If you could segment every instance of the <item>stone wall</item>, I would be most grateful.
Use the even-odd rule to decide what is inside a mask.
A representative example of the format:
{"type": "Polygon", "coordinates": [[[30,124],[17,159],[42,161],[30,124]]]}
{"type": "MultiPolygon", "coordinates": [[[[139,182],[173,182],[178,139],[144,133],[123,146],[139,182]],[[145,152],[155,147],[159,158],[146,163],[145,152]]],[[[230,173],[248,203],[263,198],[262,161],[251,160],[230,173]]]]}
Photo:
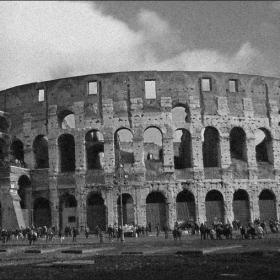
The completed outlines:
{"type": "MultiPolygon", "coordinates": [[[[74,194],[78,204],[76,214],[77,225],[85,227],[87,222],[86,208],[88,195],[93,191],[101,194],[107,207],[107,223],[117,222],[117,199],[120,191],[113,185],[113,177],[116,172],[116,161],[115,133],[121,129],[128,129],[133,134],[133,143],[127,143],[127,151],[134,153],[134,163],[125,164],[124,170],[128,175],[128,183],[122,190],[133,198],[135,223],[146,224],[146,197],[153,191],[162,193],[166,203],[167,221],[171,228],[176,220],[176,195],[187,188],[195,197],[197,222],[204,222],[206,218],[206,195],[212,190],[217,190],[222,194],[224,203],[224,222],[231,221],[234,217],[232,206],[233,193],[239,189],[245,190],[249,195],[251,220],[259,216],[258,197],[263,189],[271,190],[275,196],[276,217],[279,218],[279,191],[278,186],[280,170],[279,98],[280,94],[280,79],[276,78],[228,73],[157,71],[109,73],[67,78],[19,86],[0,92],[0,116],[6,118],[9,124],[8,133],[0,130],[0,137],[10,146],[14,139],[20,140],[24,147],[25,171],[31,173],[30,177],[32,189],[28,204],[31,211],[35,197],[48,196],[50,203],[53,223],[59,226],[59,199],[65,192],[74,194]],[[173,136],[176,129],[185,129],[191,133],[191,168],[174,170],[174,157],[173,136]],[[87,165],[85,134],[92,130],[97,130],[104,135],[104,154],[102,170],[88,170],[87,165]],[[203,160],[203,135],[205,127],[214,127],[219,133],[219,166],[204,169],[203,160]],[[59,137],[64,134],[71,134],[75,140],[75,170],[61,174],[59,137]],[[162,134],[162,159],[157,158],[153,161],[147,161],[146,154],[148,150],[144,143],[144,133],[149,128],[157,128],[162,134]],[[256,162],[255,141],[255,131],[260,128],[266,129],[271,135],[269,162],[264,164],[256,162]],[[246,162],[231,158],[230,147],[230,131],[236,127],[242,128],[246,135],[246,162]],[[36,169],[33,147],[34,140],[39,134],[48,138],[49,169],[36,169]],[[156,84],[156,99],[145,99],[145,80],[154,80],[156,84]],[[187,118],[175,122],[172,118],[172,109],[178,106],[186,108],[187,118]],[[74,128],[63,129],[61,125],[63,118],[69,114],[74,114],[74,128]],[[96,81],[98,86],[98,95],[88,95],[88,83],[92,81],[96,81]],[[209,78],[211,82],[211,91],[204,91],[201,84],[201,78],[209,78]],[[38,102],[38,89],[44,89],[45,93],[44,101],[38,102]],[[229,80],[236,81],[236,92],[230,92],[229,80]]],[[[9,172],[8,179],[1,174],[0,202],[3,208],[7,207],[4,201],[9,193],[13,202],[13,186],[23,173],[9,172]]],[[[2,218],[2,223],[6,224],[8,219],[2,218]]],[[[157,150],[151,145],[150,150],[157,150]]]]}

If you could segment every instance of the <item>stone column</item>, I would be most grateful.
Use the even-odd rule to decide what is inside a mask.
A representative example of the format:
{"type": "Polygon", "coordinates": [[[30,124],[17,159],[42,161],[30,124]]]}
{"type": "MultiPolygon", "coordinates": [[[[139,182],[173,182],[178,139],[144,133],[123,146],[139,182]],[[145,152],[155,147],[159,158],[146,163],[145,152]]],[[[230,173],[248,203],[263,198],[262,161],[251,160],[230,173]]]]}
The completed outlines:
{"type": "Polygon", "coordinates": [[[202,181],[195,183],[195,199],[196,217],[196,222],[199,224],[206,221],[206,217],[205,200],[205,195],[203,189],[204,185],[202,181]]]}
{"type": "Polygon", "coordinates": [[[164,172],[174,172],[174,158],[173,143],[173,139],[172,135],[165,135],[163,139],[163,160],[164,172]]]}
{"type": "Polygon", "coordinates": [[[104,172],[107,173],[114,173],[115,171],[115,152],[114,141],[114,137],[113,133],[114,129],[113,127],[108,127],[110,128],[105,129],[104,134],[104,172]]]}
{"type": "Polygon", "coordinates": [[[249,179],[252,180],[257,180],[258,178],[258,169],[256,159],[255,144],[255,140],[254,135],[247,134],[247,141],[246,145],[247,151],[247,158],[249,174],[249,179]]]}
{"type": "Polygon", "coordinates": [[[24,146],[24,161],[29,169],[34,169],[35,167],[34,155],[32,147],[31,139],[32,125],[32,118],[31,113],[25,113],[23,117],[23,132],[24,140],[23,138],[24,146]]]}
{"type": "Polygon", "coordinates": [[[142,129],[138,129],[134,131],[133,143],[134,155],[134,166],[138,168],[145,169],[145,156],[144,145],[143,130],[142,129]]]}
{"type": "Polygon", "coordinates": [[[78,222],[77,225],[81,231],[82,232],[84,231],[87,225],[86,208],[86,204],[87,194],[85,190],[86,181],[85,178],[85,172],[81,171],[76,171],[75,178],[76,187],[75,188],[75,196],[77,200],[77,202],[76,217],[78,222]]]}
{"type": "Polygon", "coordinates": [[[203,169],[203,160],[202,143],[201,136],[200,132],[192,132],[192,165],[194,169],[204,170],[203,169]]]}
{"type": "Polygon", "coordinates": [[[57,185],[57,173],[52,173],[50,174],[49,175],[49,196],[51,212],[52,224],[53,226],[54,224],[57,229],[59,228],[59,195],[57,185]]]}
{"type": "Polygon", "coordinates": [[[174,188],[175,188],[174,184],[169,184],[167,188],[167,217],[168,227],[171,229],[173,229],[175,221],[177,220],[176,209],[176,200],[174,196],[174,188]]]}
{"type": "Polygon", "coordinates": [[[75,150],[76,168],[76,172],[85,172],[87,168],[86,167],[87,163],[86,162],[86,147],[84,131],[82,130],[80,130],[76,132],[75,137],[75,150]]]}
{"type": "Polygon", "coordinates": [[[112,225],[116,223],[117,223],[116,213],[115,196],[115,192],[112,186],[108,186],[106,189],[102,190],[103,197],[105,197],[104,202],[105,205],[107,210],[107,225],[112,225]]]}
{"type": "Polygon", "coordinates": [[[225,213],[224,211],[225,217],[225,221],[226,223],[230,223],[232,226],[232,221],[234,220],[233,205],[233,194],[232,190],[233,186],[230,184],[226,182],[223,182],[224,190],[225,190],[224,195],[224,203],[225,213]]]}
{"type": "Polygon", "coordinates": [[[231,164],[230,145],[229,137],[228,133],[220,136],[220,146],[221,156],[220,154],[222,173],[222,179],[226,181],[231,180],[232,180],[233,176],[233,172],[229,168],[231,164]]]}
{"type": "Polygon", "coordinates": [[[50,172],[53,173],[59,172],[60,168],[59,149],[57,141],[60,132],[59,130],[59,126],[57,114],[57,105],[51,105],[53,106],[49,106],[48,116],[49,114],[48,123],[48,132],[49,132],[47,136],[48,138],[48,146],[49,160],[49,164],[50,172]]]}
{"type": "Polygon", "coordinates": [[[251,182],[249,188],[250,186],[250,213],[251,221],[254,221],[255,219],[260,217],[259,202],[259,196],[258,198],[259,193],[258,189],[257,184],[256,182],[251,182]]]}
{"type": "Polygon", "coordinates": [[[57,139],[52,136],[51,137],[53,138],[50,138],[48,143],[49,159],[49,168],[51,173],[56,173],[60,171],[60,163],[59,152],[59,148],[57,143],[57,139]]]}

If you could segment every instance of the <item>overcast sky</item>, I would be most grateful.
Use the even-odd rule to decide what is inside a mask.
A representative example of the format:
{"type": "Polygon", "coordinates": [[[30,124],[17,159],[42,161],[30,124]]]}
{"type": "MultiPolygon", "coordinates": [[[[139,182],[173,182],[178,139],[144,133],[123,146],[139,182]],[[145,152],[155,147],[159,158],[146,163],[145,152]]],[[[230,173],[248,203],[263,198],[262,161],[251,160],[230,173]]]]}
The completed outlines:
{"type": "Polygon", "coordinates": [[[211,2],[193,1],[140,1],[58,2],[28,1],[24,2],[0,1],[0,90],[27,83],[37,82],[72,76],[109,72],[144,70],[160,70],[215,71],[244,73],[280,77],[280,2],[260,1],[215,1],[211,2]]]}

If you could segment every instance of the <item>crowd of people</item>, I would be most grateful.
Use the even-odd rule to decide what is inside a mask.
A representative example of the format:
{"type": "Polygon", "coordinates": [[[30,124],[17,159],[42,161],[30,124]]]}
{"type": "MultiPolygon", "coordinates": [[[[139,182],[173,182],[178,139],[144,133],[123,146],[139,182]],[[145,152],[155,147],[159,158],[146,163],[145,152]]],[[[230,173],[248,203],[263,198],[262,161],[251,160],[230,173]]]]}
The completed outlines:
{"type": "MultiPolygon", "coordinates": [[[[183,233],[193,235],[200,235],[200,239],[223,239],[222,235],[227,239],[232,239],[234,233],[236,238],[245,239],[263,238],[268,232],[268,227],[271,233],[278,233],[280,222],[270,219],[267,227],[266,222],[259,219],[255,219],[254,222],[248,222],[246,227],[238,220],[234,219],[231,224],[229,223],[223,224],[216,217],[211,225],[206,222],[199,224],[192,221],[176,221],[174,225],[174,229],[170,229],[166,223],[162,228],[158,222],[155,227],[156,235],[158,237],[162,229],[167,239],[168,237],[168,233],[171,232],[175,240],[180,239],[183,233]]],[[[45,242],[53,241],[55,234],[61,242],[66,237],[71,237],[73,242],[77,242],[77,237],[80,233],[78,228],[66,225],[64,230],[60,229],[56,230],[55,226],[48,227],[44,226],[36,228],[34,226],[23,229],[0,229],[0,235],[1,241],[5,244],[9,241],[14,243],[20,240],[28,240],[30,245],[34,244],[39,239],[47,241],[45,242]]],[[[152,229],[150,222],[147,226],[141,225],[125,224],[123,227],[119,226],[116,223],[108,226],[104,233],[97,224],[93,231],[86,227],[84,232],[87,239],[91,232],[97,237],[103,238],[103,234],[106,233],[110,241],[117,240],[121,240],[122,235],[132,237],[141,237],[148,236],[152,229]]]]}
{"type": "Polygon", "coordinates": [[[14,243],[20,240],[23,241],[28,240],[30,245],[34,244],[38,239],[45,240],[45,242],[48,242],[53,241],[55,235],[57,235],[61,242],[65,237],[72,237],[73,242],[77,241],[77,236],[79,233],[78,229],[75,227],[71,227],[67,225],[64,230],[60,229],[56,230],[55,226],[48,227],[46,226],[39,227],[37,228],[33,226],[32,227],[12,229],[1,229],[0,233],[0,237],[1,241],[5,244],[10,241],[14,243]]]}
{"type": "Polygon", "coordinates": [[[112,227],[112,225],[109,225],[106,232],[108,233],[109,239],[111,242],[115,237],[117,240],[117,241],[121,239],[122,235],[122,233],[129,236],[134,237],[148,236],[148,232],[152,231],[151,230],[151,226],[150,224],[146,226],[146,227],[142,225],[125,224],[123,227],[119,226],[115,223],[112,227]]]}

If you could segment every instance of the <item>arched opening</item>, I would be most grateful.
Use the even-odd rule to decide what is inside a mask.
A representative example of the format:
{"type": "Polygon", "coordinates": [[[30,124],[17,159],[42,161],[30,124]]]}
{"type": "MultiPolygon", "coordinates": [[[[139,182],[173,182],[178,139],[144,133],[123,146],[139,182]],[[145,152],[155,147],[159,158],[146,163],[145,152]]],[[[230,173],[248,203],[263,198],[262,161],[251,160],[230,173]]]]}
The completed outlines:
{"type": "Polygon", "coordinates": [[[5,141],[1,138],[0,139],[0,167],[6,166],[9,161],[8,156],[8,146],[5,141]]]}
{"type": "Polygon", "coordinates": [[[133,135],[130,130],[126,129],[120,129],[115,132],[114,136],[115,154],[115,166],[119,166],[120,162],[122,164],[133,164],[134,162],[134,156],[133,139],[133,135]]]}
{"type": "Polygon", "coordinates": [[[259,128],[255,133],[256,151],[256,158],[257,162],[267,162],[272,163],[273,158],[272,143],[272,139],[270,133],[267,129],[263,128],[259,128]]]}
{"type": "Polygon", "coordinates": [[[63,134],[58,138],[58,142],[60,155],[60,171],[63,172],[70,172],[75,171],[75,143],[74,138],[72,135],[68,134],[63,134]]]}
{"type": "Polygon", "coordinates": [[[27,199],[26,195],[27,193],[27,189],[31,187],[31,182],[27,175],[23,175],[19,177],[18,182],[19,189],[18,190],[18,194],[21,200],[20,203],[20,205],[22,209],[26,209],[27,207],[27,199]]]}
{"type": "Polygon", "coordinates": [[[144,146],[144,160],[146,168],[148,173],[153,173],[158,174],[162,167],[163,159],[163,151],[162,138],[162,134],[161,132],[158,128],[152,127],[146,129],[143,136],[144,146]]]}
{"type": "Polygon", "coordinates": [[[203,160],[204,166],[205,168],[210,167],[220,167],[220,140],[219,133],[217,129],[213,127],[206,127],[204,131],[203,138],[203,160]]]}
{"type": "MultiPolygon", "coordinates": [[[[125,193],[123,194],[122,195],[123,216],[123,222],[124,226],[126,224],[135,224],[134,215],[134,205],[133,198],[130,194],[125,193]]],[[[119,196],[117,201],[118,209],[118,223],[120,226],[121,222],[121,217],[120,200],[120,196],[119,196]]]]}
{"type": "Polygon", "coordinates": [[[167,218],[166,200],[164,196],[161,192],[152,192],[147,196],[146,201],[146,219],[147,225],[152,229],[150,230],[155,231],[155,228],[158,222],[160,224],[160,228],[163,229],[163,226],[166,224],[167,218]]]}
{"type": "Polygon", "coordinates": [[[58,116],[58,120],[61,128],[64,129],[68,129],[75,128],[75,117],[73,112],[69,110],[64,110],[60,112],[58,116]]]}
{"type": "Polygon", "coordinates": [[[234,218],[242,223],[243,226],[247,227],[249,221],[250,222],[251,221],[250,214],[249,196],[247,192],[244,190],[239,189],[234,193],[233,200],[233,208],[234,218]]]}
{"type": "Polygon", "coordinates": [[[0,116],[0,132],[3,133],[7,134],[8,132],[9,124],[5,117],[0,116]]]}
{"type": "Polygon", "coordinates": [[[91,130],[86,134],[85,138],[86,144],[87,164],[87,169],[90,170],[98,170],[103,168],[104,160],[104,141],[103,134],[101,133],[97,130],[91,130]]]}
{"type": "Polygon", "coordinates": [[[206,219],[209,226],[213,224],[213,222],[215,219],[215,217],[217,221],[224,223],[224,201],[223,196],[220,191],[215,190],[212,190],[207,193],[205,201],[206,211],[206,219]]]}
{"type": "Polygon", "coordinates": [[[51,222],[51,215],[50,202],[46,198],[40,197],[41,198],[37,198],[34,202],[33,211],[33,217],[34,225],[36,228],[45,226],[49,227],[52,225],[51,222]]]}
{"type": "Polygon", "coordinates": [[[262,191],[259,196],[259,202],[260,220],[262,221],[264,220],[268,226],[269,223],[269,220],[272,219],[273,221],[277,220],[276,203],[276,199],[275,194],[270,190],[266,189],[262,191]]]}
{"type": "Polygon", "coordinates": [[[174,160],[174,165],[175,169],[179,169],[190,168],[192,167],[192,142],[191,135],[189,131],[185,129],[179,129],[174,132],[173,137],[174,160]]]}
{"type": "Polygon", "coordinates": [[[274,179],[273,172],[273,153],[272,138],[270,133],[267,129],[263,128],[262,128],[255,130],[255,140],[256,148],[255,146],[256,155],[256,159],[258,167],[258,178],[263,179],[274,179]]]}
{"type": "Polygon", "coordinates": [[[49,168],[49,161],[48,144],[48,140],[46,136],[42,135],[38,135],[35,139],[33,143],[33,150],[35,158],[36,166],[37,169],[42,168],[49,168]]]}
{"type": "Polygon", "coordinates": [[[190,122],[190,114],[188,106],[181,104],[179,104],[174,107],[171,112],[172,114],[172,120],[173,124],[179,124],[186,123],[190,122]]]}
{"type": "Polygon", "coordinates": [[[233,172],[233,177],[235,178],[244,179],[248,178],[247,154],[246,138],[246,135],[243,129],[239,127],[234,127],[230,132],[230,152],[232,165],[231,165],[233,172]]]}
{"type": "Polygon", "coordinates": [[[104,199],[103,199],[101,194],[95,192],[88,194],[87,203],[87,226],[89,227],[90,231],[91,232],[93,232],[97,225],[102,231],[106,231],[106,207],[104,204],[104,199]]]}
{"type": "Polygon", "coordinates": [[[67,225],[71,227],[76,227],[77,225],[77,216],[76,211],[77,205],[77,201],[74,195],[67,193],[66,193],[60,198],[59,203],[59,227],[64,230],[66,226],[67,225]]]}
{"type": "Polygon", "coordinates": [[[29,190],[31,187],[31,182],[28,176],[24,175],[23,175],[19,177],[18,182],[18,194],[20,198],[20,205],[23,217],[25,224],[27,227],[31,225],[32,221],[32,214],[33,213],[29,212],[28,208],[30,209],[28,206],[29,199],[31,199],[31,198],[27,196],[28,192],[28,188],[29,190]]]}
{"type": "Polygon", "coordinates": [[[240,160],[247,161],[246,144],[246,135],[243,129],[239,127],[234,127],[230,132],[230,150],[231,158],[236,158],[234,159],[240,160]]]}
{"type": "Polygon", "coordinates": [[[196,221],[195,210],[195,200],[194,196],[191,192],[187,190],[184,190],[177,194],[176,200],[177,220],[180,221],[191,221],[195,222],[196,221]]]}
{"type": "Polygon", "coordinates": [[[21,167],[25,167],[24,158],[24,148],[23,143],[19,140],[18,139],[13,141],[10,148],[11,158],[11,163],[14,165],[21,167]]]}

